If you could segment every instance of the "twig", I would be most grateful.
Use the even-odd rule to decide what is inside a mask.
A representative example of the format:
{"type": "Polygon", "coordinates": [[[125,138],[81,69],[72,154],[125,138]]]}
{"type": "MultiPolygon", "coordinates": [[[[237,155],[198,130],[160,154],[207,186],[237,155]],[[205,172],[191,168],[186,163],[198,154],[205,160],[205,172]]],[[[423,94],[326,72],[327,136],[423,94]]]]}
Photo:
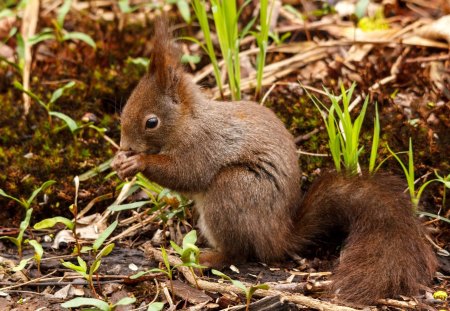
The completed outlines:
{"type": "MultiPolygon", "coordinates": [[[[39,11],[39,0],[31,0],[27,3],[22,20],[21,33],[23,38],[24,46],[24,60],[22,76],[22,82],[24,90],[29,90],[30,84],[30,75],[32,59],[31,46],[28,41],[30,37],[34,35],[37,27],[39,11]]],[[[27,115],[29,111],[31,103],[30,97],[23,91],[24,109],[24,115],[27,115]]]]}
{"type": "Polygon", "coordinates": [[[313,153],[302,151],[299,149],[298,148],[297,153],[305,155],[314,156],[325,157],[329,157],[329,155],[327,154],[323,154],[313,153]]]}
{"type": "Polygon", "coordinates": [[[297,144],[303,141],[308,140],[314,135],[320,131],[318,130],[320,129],[316,128],[315,129],[306,134],[297,136],[294,140],[296,144],[297,144]]]}
{"type": "MultiPolygon", "coordinates": [[[[287,293],[270,289],[268,290],[257,290],[254,294],[255,297],[264,297],[280,295],[281,299],[287,300],[307,307],[325,311],[353,311],[358,310],[353,308],[343,306],[339,306],[328,302],[324,302],[313,298],[298,294],[287,293]]],[[[242,290],[232,285],[226,284],[221,284],[198,279],[197,282],[200,288],[204,290],[209,291],[225,293],[230,292],[241,293],[242,290]]],[[[150,243],[145,243],[143,247],[146,253],[153,257],[158,261],[163,262],[162,252],[152,247],[150,243]]],[[[177,268],[191,285],[195,286],[195,281],[190,271],[187,267],[181,266],[177,268]]],[[[177,257],[170,255],[167,258],[172,266],[178,265],[183,262],[177,257]]]]}
{"type": "Polygon", "coordinates": [[[28,284],[33,283],[40,280],[47,278],[49,276],[54,274],[58,270],[55,270],[50,273],[41,277],[35,279],[22,283],[9,286],[5,287],[0,289],[0,291],[4,291],[15,288],[18,288],[28,284]]]}

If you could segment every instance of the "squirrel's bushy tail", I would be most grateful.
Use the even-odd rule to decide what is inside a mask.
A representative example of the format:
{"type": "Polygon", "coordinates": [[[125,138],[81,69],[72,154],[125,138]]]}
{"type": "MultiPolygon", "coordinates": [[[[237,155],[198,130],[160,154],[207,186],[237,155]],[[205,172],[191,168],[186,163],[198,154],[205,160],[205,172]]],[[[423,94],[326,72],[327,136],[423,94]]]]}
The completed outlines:
{"type": "Polygon", "coordinates": [[[333,275],[333,290],[337,292],[341,299],[359,303],[373,303],[382,298],[394,297],[398,295],[417,295],[421,285],[429,283],[433,277],[437,266],[436,257],[429,244],[425,241],[423,231],[414,214],[410,201],[407,196],[402,194],[404,188],[399,179],[390,175],[380,174],[373,176],[349,176],[329,173],[319,178],[306,195],[299,211],[299,221],[298,225],[300,252],[312,243],[317,244],[318,239],[325,238],[322,242],[326,242],[332,232],[342,232],[347,235],[341,253],[340,262],[333,275]]]}

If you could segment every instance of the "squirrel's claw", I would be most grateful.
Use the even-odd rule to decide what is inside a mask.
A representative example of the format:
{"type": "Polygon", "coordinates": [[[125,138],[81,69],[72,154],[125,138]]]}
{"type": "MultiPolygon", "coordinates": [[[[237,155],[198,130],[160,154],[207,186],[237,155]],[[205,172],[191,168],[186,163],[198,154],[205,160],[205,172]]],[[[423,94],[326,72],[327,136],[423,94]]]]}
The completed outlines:
{"type": "Polygon", "coordinates": [[[117,172],[118,176],[122,179],[133,176],[139,172],[143,171],[145,167],[142,157],[142,155],[138,154],[133,155],[129,156],[130,153],[121,151],[116,156],[111,164],[112,168],[117,172]]]}

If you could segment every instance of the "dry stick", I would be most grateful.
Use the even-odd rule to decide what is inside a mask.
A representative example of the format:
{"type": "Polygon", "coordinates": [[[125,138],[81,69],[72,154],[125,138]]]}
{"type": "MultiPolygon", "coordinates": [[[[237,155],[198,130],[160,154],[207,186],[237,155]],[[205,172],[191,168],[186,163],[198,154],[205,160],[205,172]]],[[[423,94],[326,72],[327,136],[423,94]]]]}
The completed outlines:
{"type": "Polygon", "coordinates": [[[159,214],[155,213],[142,221],[142,222],[136,224],[128,228],[116,236],[112,238],[108,241],[108,244],[113,242],[119,239],[129,236],[133,235],[135,231],[142,228],[146,225],[152,222],[156,219],[158,215],[159,214]]]}
{"type": "Polygon", "coordinates": [[[108,193],[103,195],[102,195],[95,198],[90,201],[82,211],[78,213],[78,217],[80,218],[86,214],[96,203],[109,199],[113,198],[113,193],[108,193]]]}
{"type": "Polygon", "coordinates": [[[426,62],[430,62],[435,61],[446,60],[450,59],[450,54],[444,54],[440,55],[435,55],[426,57],[422,57],[412,58],[406,60],[405,63],[412,63],[421,62],[419,63],[426,62]]]}
{"type": "Polygon", "coordinates": [[[0,288],[0,291],[3,291],[15,288],[18,288],[28,284],[33,283],[37,281],[42,280],[46,278],[51,275],[52,275],[58,271],[56,270],[55,270],[50,273],[41,277],[35,279],[22,283],[9,286],[2,288],[0,288]]]}
{"type": "MultiPolygon", "coordinates": [[[[328,311],[353,311],[358,310],[353,308],[343,306],[339,306],[328,302],[324,302],[316,299],[298,294],[287,293],[275,290],[257,290],[253,295],[257,297],[264,297],[280,295],[280,299],[290,301],[301,305],[319,310],[328,311]]],[[[229,292],[242,293],[242,290],[232,285],[215,283],[199,279],[197,281],[199,287],[204,290],[209,291],[225,293],[229,292]]],[[[143,245],[143,247],[145,252],[158,261],[163,262],[162,252],[152,247],[149,242],[143,245]]],[[[181,267],[183,266],[177,268],[191,285],[195,286],[195,280],[188,267],[181,267]]],[[[171,266],[182,264],[182,262],[177,256],[168,255],[168,259],[171,266]]]]}
{"type": "MultiPolygon", "coordinates": [[[[265,86],[270,84],[276,81],[276,80],[284,77],[298,69],[299,67],[303,66],[307,63],[313,62],[324,58],[328,56],[328,52],[322,51],[323,52],[310,53],[310,52],[302,54],[297,55],[291,58],[294,60],[289,59],[276,63],[274,63],[266,67],[264,71],[262,85],[265,86]],[[287,67],[285,66],[290,66],[280,72],[281,67],[287,67]]],[[[254,76],[250,76],[241,82],[241,91],[247,90],[254,87],[255,81],[254,76]]],[[[219,98],[218,89],[216,88],[212,89],[215,93],[215,98],[219,98]]],[[[226,95],[230,94],[229,88],[227,88],[227,84],[222,87],[228,89],[223,93],[226,95]]]]}
{"type": "MultiPolygon", "coordinates": [[[[61,281],[62,279],[71,280],[79,280],[80,276],[78,275],[48,278],[46,277],[53,274],[58,270],[54,270],[54,271],[42,277],[27,281],[23,283],[11,285],[6,287],[0,288],[0,291],[10,291],[11,289],[18,288],[25,286],[55,286],[78,285],[86,285],[90,284],[87,281],[83,280],[75,282],[65,282],[61,281]]],[[[123,283],[125,279],[129,279],[129,275],[98,275],[97,277],[100,279],[104,279],[104,281],[97,281],[103,284],[112,283],[123,283]]],[[[162,272],[157,274],[147,275],[147,277],[159,277],[163,276],[162,272]]],[[[0,285],[9,285],[1,281],[0,285]]]]}
{"type": "MultiPolygon", "coordinates": [[[[24,47],[24,60],[22,76],[22,82],[24,90],[29,90],[30,84],[30,75],[32,59],[31,46],[28,42],[29,38],[35,34],[38,20],[39,12],[39,0],[30,0],[26,6],[22,20],[21,33],[23,39],[24,47]]],[[[31,103],[30,97],[23,91],[24,109],[24,116],[28,115],[31,103]]]]}

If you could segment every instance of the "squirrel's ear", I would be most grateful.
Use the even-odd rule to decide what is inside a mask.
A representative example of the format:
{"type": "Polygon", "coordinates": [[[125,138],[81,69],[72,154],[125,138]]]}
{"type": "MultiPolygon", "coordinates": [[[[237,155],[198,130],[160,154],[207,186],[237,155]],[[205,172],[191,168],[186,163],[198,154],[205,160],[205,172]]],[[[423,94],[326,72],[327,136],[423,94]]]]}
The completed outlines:
{"type": "Polygon", "coordinates": [[[167,18],[162,17],[157,19],[155,22],[155,29],[153,41],[153,47],[150,59],[149,69],[148,71],[150,75],[155,77],[155,81],[161,90],[167,90],[175,88],[179,82],[182,74],[182,69],[179,60],[179,51],[176,46],[172,42],[172,37],[169,28],[167,18]]]}

